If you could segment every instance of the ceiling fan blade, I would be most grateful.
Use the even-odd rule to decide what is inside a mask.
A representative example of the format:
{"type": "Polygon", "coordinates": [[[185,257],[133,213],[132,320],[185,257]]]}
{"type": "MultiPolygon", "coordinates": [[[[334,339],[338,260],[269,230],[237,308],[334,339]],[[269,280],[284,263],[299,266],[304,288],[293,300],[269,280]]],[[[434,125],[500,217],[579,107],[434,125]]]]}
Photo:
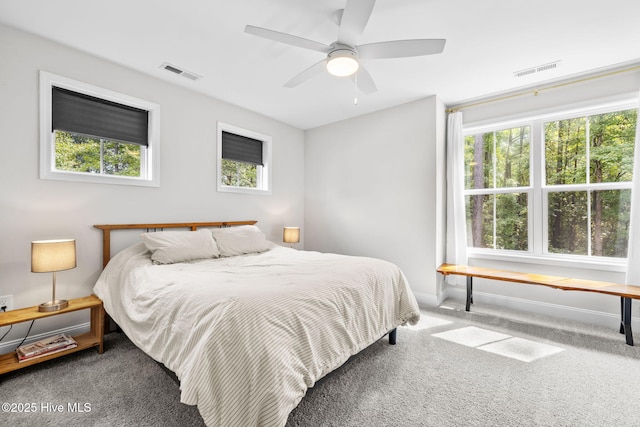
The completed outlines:
{"type": "Polygon", "coordinates": [[[286,87],[291,88],[295,87],[304,82],[319,74],[324,73],[327,59],[323,59],[322,61],[316,63],[295,76],[284,85],[286,87]]]}
{"type": "Polygon", "coordinates": [[[244,28],[246,33],[278,42],[325,53],[329,53],[332,48],[329,46],[322,43],[296,36],[276,31],[250,25],[248,25],[244,28]]]}
{"type": "Polygon", "coordinates": [[[358,70],[355,74],[351,76],[351,79],[355,81],[357,88],[367,95],[376,92],[377,88],[371,76],[361,62],[358,69],[358,70]]]}
{"type": "Polygon", "coordinates": [[[338,36],[338,42],[352,47],[356,45],[359,38],[366,26],[370,17],[376,0],[347,0],[347,2],[341,18],[338,36]]]}
{"type": "Polygon", "coordinates": [[[446,39],[414,39],[412,40],[400,40],[374,43],[357,46],[358,54],[360,58],[395,58],[419,56],[442,53],[446,42],[446,39]]]}

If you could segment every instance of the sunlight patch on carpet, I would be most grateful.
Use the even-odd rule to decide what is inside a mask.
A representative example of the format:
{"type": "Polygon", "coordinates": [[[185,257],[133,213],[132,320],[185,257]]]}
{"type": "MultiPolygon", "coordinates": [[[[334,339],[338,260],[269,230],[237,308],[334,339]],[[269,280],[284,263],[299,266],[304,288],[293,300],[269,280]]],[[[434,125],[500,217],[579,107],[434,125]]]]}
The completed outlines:
{"type": "Polygon", "coordinates": [[[535,360],[561,352],[564,349],[557,347],[525,339],[513,337],[509,339],[477,347],[478,349],[503,356],[513,358],[525,362],[531,362],[535,360]]]}
{"type": "Polygon", "coordinates": [[[470,326],[443,332],[431,335],[439,338],[470,347],[476,347],[494,342],[503,340],[511,337],[512,336],[500,333],[472,326],[470,326]]]}
{"type": "Polygon", "coordinates": [[[408,329],[413,330],[422,330],[436,327],[446,325],[453,323],[452,321],[446,320],[433,316],[426,315],[422,312],[419,321],[416,325],[407,325],[408,329]]]}
{"type": "Polygon", "coordinates": [[[521,338],[513,337],[509,335],[473,326],[470,326],[433,334],[432,336],[469,347],[476,348],[480,350],[526,362],[531,362],[535,360],[561,352],[564,349],[557,347],[521,338]]]}

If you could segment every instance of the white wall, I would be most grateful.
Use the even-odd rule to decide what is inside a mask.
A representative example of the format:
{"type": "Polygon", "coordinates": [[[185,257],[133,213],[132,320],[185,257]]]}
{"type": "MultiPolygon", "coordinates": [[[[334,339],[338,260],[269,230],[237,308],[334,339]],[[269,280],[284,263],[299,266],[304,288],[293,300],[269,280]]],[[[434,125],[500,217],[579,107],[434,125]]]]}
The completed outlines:
{"type": "Polygon", "coordinates": [[[435,269],[442,260],[442,218],[443,182],[437,170],[444,157],[444,107],[435,96],[410,103],[306,131],[305,136],[305,248],[311,250],[378,257],[398,264],[403,270],[412,288],[421,302],[435,304],[439,294],[435,269]]]}
{"type": "MultiPolygon", "coordinates": [[[[101,269],[101,234],[92,224],[151,222],[180,222],[254,219],[271,240],[281,241],[283,225],[302,225],[304,216],[304,135],[302,131],[260,115],[158,80],[104,60],[4,26],[0,26],[0,136],[1,155],[0,180],[0,295],[13,295],[14,309],[36,305],[51,299],[51,275],[30,273],[30,241],[39,239],[77,238],[77,269],[58,273],[58,297],[73,298],[90,294],[101,269]],[[38,175],[38,73],[40,69],[157,103],[161,109],[161,187],[155,188],[39,180],[38,175]],[[217,192],[215,182],[216,124],[218,120],[273,137],[273,195],[258,196],[217,192]]],[[[88,313],[37,320],[30,335],[88,321],[88,313]]],[[[27,324],[16,325],[5,340],[25,336],[27,324]]]]}

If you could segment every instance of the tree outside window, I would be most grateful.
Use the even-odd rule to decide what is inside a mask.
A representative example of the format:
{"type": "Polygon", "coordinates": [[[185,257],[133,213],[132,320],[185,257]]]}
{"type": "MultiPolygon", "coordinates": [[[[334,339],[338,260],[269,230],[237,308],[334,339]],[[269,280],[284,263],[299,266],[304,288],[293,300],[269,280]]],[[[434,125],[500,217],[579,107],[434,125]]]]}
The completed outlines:
{"type": "Polygon", "coordinates": [[[616,257],[626,257],[629,228],[629,218],[637,110],[626,110],[549,122],[544,123],[546,183],[550,190],[548,194],[548,251],[554,253],[616,257]],[[572,189],[572,184],[583,188],[572,189]]]}
{"type": "Polygon", "coordinates": [[[55,169],[62,171],[118,176],[141,177],[141,172],[140,160],[141,150],[141,145],[127,143],[62,131],[55,131],[55,169]]]}
{"type": "Polygon", "coordinates": [[[528,207],[530,178],[529,174],[530,140],[530,126],[516,127],[467,136],[465,140],[465,162],[466,168],[465,185],[467,196],[467,221],[471,246],[485,248],[515,250],[528,250],[528,207]]]}
{"type": "Polygon", "coordinates": [[[220,177],[222,185],[244,188],[257,188],[257,170],[258,166],[254,164],[243,162],[226,159],[221,159],[222,171],[220,177]]]}

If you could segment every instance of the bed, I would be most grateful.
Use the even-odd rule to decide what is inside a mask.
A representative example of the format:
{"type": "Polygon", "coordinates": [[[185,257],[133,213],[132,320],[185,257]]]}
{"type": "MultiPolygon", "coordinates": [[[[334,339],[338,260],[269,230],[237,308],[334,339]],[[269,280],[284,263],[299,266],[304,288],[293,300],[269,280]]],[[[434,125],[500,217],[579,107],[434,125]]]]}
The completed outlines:
{"type": "Polygon", "coordinates": [[[175,373],[180,381],[182,403],[197,406],[207,426],[284,426],[288,416],[316,381],[343,364],[347,359],[389,333],[390,344],[394,344],[397,326],[417,323],[421,312],[402,272],[395,264],[377,259],[297,250],[269,242],[253,221],[219,222],[156,224],[97,225],[103,232],[104,268],[94,287],[94,293],[102,299],[107,313],[136,346],[175,373]],[[140,240],[111,257],[111,230],[143,229],[140,240]]]}

